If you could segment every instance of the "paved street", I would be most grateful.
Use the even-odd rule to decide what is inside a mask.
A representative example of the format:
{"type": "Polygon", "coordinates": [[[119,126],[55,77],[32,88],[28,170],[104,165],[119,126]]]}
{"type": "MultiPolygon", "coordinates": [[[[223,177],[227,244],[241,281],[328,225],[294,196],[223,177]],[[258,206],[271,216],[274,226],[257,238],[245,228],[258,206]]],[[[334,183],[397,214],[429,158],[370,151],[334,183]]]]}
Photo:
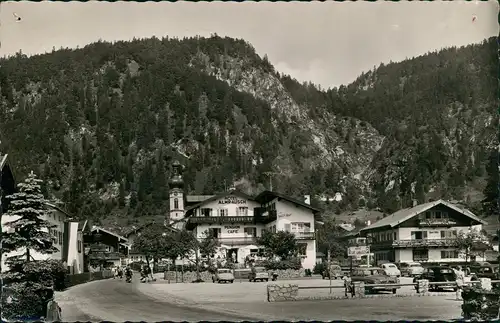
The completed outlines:
{"type": "MultiPolygon", "coordinates": [[[[189,321],[208,320],[227,320],[231,321],[252,320],[410,320],[445,320],[461,318],[461,302],[455,301],[453,292],[445,296],[402,297],[291,302],[271,303],[266,302],[266,283],[235,282],[234,284],[192,283],[167,284],[160,280],[155,283],[138,283],[128,284],[123,281],[110,279],[77,286],[59,295],[59,299],[63,301],[63,319],[67,321],[83,320],[140,321],[185,320],[189,321]],[[80,299],[78,306],[72,305],[71,300],[80,299]]],[[[319,280],[297,280],[298,286],[327,286],[330,282],[319,280]]],[[[328,290],[307,290],[310,295],[320,293],[328,296],[328,290]]],[[[289,284],[295,281],[281,281],[289,284]]],[[[340,294],[342,290],[336,290],[336,294],[340,294]]],[[[342,284],[338,280],[335,285],[342,284]]],[[[411,287],[407,287],[409,293],[411,287]]],[[[304,294],[302,289],[300,295],[304,294]]]]}

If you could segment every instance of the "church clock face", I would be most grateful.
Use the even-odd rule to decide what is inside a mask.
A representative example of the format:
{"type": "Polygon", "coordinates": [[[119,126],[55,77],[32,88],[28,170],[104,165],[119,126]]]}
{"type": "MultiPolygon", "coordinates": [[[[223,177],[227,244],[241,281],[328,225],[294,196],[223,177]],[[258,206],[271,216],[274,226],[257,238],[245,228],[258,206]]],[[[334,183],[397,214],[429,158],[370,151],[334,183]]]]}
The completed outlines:
{"type": "Polygon", "coordinates": [[[173,195],[176,196],[179,194],[176,192],[174,192],[173,195]]]}

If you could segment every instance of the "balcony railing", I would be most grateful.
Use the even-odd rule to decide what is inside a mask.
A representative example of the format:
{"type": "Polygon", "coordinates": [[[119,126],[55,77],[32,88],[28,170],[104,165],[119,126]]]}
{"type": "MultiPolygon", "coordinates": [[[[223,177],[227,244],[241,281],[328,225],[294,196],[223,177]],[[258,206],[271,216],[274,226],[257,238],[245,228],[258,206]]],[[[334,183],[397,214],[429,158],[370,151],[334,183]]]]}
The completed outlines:
{"type": "Polygon", "coordinates": [[[234,237],[217,238],[217,241],[219,245],[226,245],[230,246],[237,245],[246,245],[255,244],[257,239],[256,237],[249,236],[247,237],[234,237]]]}
{"type": "Polygon", "coordinates": [[[419,222],[419,226],[424,227],[446,227],[453,226],[457,224],[457,222],[449,219],[420,219],[419,222]]]}
{"type": "Polygon", "coordinates": [[[452,246],[456,244],[456,239],[449,238],[447,239],[416,239],[400,240],[386,241],[372,242],[371,246],[372,245],[378,247],[396,247],[400,248],[411,247],[443,247],[452,246]]]}
{"type": "Polygon", "coordinates": [[[315,239],[315,232],[311,232],[313,231],[309,232],[293,232],[294,235],[297,240],[311,240],[315,239]]]}
{"type": "Polygon", "coordinates": [[[253,223],[254,221],[254,217],[252,216],[201,216],[203,217],[198,216],[196,217],[189,217],[188,219],[188,223],[205,224],[213,224],[234,223],[253,223]]]}

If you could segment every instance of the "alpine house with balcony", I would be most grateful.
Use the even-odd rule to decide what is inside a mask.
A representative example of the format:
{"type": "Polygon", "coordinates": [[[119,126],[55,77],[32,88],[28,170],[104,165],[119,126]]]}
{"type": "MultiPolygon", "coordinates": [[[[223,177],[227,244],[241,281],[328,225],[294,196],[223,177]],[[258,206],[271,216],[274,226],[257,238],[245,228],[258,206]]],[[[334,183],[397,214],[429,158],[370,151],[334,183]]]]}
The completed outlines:
{"type": "Polygon", "coordinates": [[[243,263],[246,257],[257,253],[263,247],[257,245],[256,238],[260,236],[265,229],[272,231],[284,230],[294,233],[298,241],[303,268],[313,269],[316,259],[315,222],[319,214],[319,210],[304,202],[276,192],[265,191],[255,197],[250,196],[242,192],[235,190],[216,195],[190,195],[184,196],[181,172],[182,166],[176,161],[173,166],[174,170],[174,175],[170,182],[170,215],[166,222],[178,228],[184,227],[194,232],[198,239],[202,239],[207,231],[217,238],[219,243],[218,256],[237,263],[243,263]]]}
{"type": "MultiPolygon", "coordinates": [[[[465,261],[464,256],[456,248],[455,239],[460,231],[466,232],[473,229],[480,231],[486,222],[467,210],[442,200],[439,200],[400,210],[361,230],[360,234],[366,237],[377,263],[388,262],[413,262],[442,263],[461,262],[465,261]]],[[[476,256],[474,261],[483,261],[482,256],[476,256]]],[[[478,242],[478,250],[486,246],[478,242]]]]}

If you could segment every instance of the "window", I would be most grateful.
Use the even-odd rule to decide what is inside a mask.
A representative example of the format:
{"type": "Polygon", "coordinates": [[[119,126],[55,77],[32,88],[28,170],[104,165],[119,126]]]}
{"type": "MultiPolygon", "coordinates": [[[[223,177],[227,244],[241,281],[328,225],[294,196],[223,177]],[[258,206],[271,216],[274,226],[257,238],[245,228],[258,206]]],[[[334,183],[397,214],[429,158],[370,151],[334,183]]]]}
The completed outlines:
{"type": "Polygon", "coordinates": [[[427,261],[429,257],[428,254],[428,250],[426,249],[414,249],[413,252],[413,261],[427,261]]]}
{"type": "Polygon", "coordinates": [[[78,253],[81,253],[82,251],[82,241],[80,240],[78,240],[78,253]]]}
{"type": "Polygon", "coordinates": [[[425,213],[425,218],[427,219],[431,219],[432,217],[432,215],[430,211],[429,211],[425,213]]]}
{"type": "Polygon", "coordinates": [[[310,223],[294,222],[295,223],[291,223],[291,231],[294,232],[310,232],[310,227],[311,227],[310,223]]]}
{"type": "Polygon", "coordinates": [[[248,207],[238,207],[237,212],[237,216],[248,216],[248,207]]]}
{"type": "Polygon", "coordinates": [[[291,231],[291,224],[289,223],[285,224],[284,225],[284,231],[289,232],[291,231]]]}
{"type": "Polygon", "coordinates": [[[212,237],[217,238],[221,237],[220,236],[221,230],[220,228],[209,228],[209,233],[212,237]]]}
{"type": "Polygon", "coordinates": [[[201,216],[207,217],[211,216],[211,209],[209,208],[203,208],[200,210],[201,216]]]}
{"type": "Polygon", "coordinates": [[[457,231],[455,230],[450,230],[446,231],[441,231],[441,238],[444,239],[452,239],[457,237],[457,231]]]}
{"type": "Polygon", "coordinates": [[[274,226],[271,226],[271,231],[272,233],[276,233],[277,230],[276,225],[272,225],[274,226]]]}
{"type": "Polygon", "coordinates": [[[258,234],[256,234],[257,230],[256,227],[245,227],[244,230],[245,235],[249,235],[254,237],[258,234]]]}
{"type": "Polygon", "coordinates": [[[437,219],[441,219],[441,212],[440,211],[436,211],[435,214],[435,218],[437,219]]]}
{"type": "Polygon", "coordinates": [[[395,232],[393,232],[393,240],[397,240],[397,233],[395,232]]]}
{"type": "Polygon", "coordinates": [[[412,240],[418,240],[427,239],[427,231],[412,231],[411,234],[412,240]]]}
{"type": "Polygon", "coordinates": [[[298,245],[297,243],[298,250],[298,254],[299,256],[303,256],[305,257],[307,253],[307,244],[305,243],[299,243],[298,245]]]}
{"type": "Polygon", "coordinates": [[[179,203],[178,198],[175,198],[174,201],[174,209],[179,209],[179,203]]]}
{"type": "Polygon", "coordinates": [[[63,232],[58,232],[58,242],[61,246],[63,241],[62,233],[63,232]]]}
{"type": "Polygon", "coordinates": [[[456,250],[442,250],[441,253],[441,258],[444,259],[454,259],[459,258],[458,255],[458,251],[456,250]]]}
{"type": "Polygon", "coordinates": [[[228,210],[226,209],[221,209],[217,210],[219,211],[219,216],[228,216],[228,210]]]}

